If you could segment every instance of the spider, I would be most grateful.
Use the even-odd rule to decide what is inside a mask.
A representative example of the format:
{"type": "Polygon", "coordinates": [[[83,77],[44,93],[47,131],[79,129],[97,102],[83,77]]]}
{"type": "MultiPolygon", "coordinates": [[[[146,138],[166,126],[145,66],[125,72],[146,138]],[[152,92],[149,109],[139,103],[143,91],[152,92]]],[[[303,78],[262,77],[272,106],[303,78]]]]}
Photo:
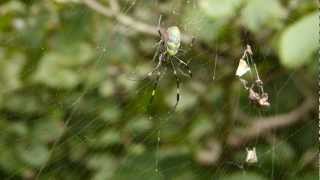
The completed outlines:
{"type": "Polygon", "coordinates": [[[180,46],[181,40],[181,36],[180,29],[176,26],[172,26],[166,29],[164,29],[160,28],[161,19],[160,15],[158,27],[158,32],[160,37],[160,41],[157,44],[157,48],[153,58],[154,62],[158,56],[158,62],[154,69],[150,72],[148,74],[149,77],[153,75],[156,71],[156,79],[154,83],[150,100],[148,106],[150,106],[153,101],[159,81],[161,76],[163,72],[159,71],[163,65],[167,65],[171,66],[171,69],[176,80],[176,102],[174,107],[175,109],[178,104],[180,99],[180,80],[178,76],[177,71],[175,66],[175,62],[177,62],[181,65],[187,69],[187,72],[190,78],[192,77],[192,73],[187,63],[177,57],[178,52],[181,51],[180,46]]]}

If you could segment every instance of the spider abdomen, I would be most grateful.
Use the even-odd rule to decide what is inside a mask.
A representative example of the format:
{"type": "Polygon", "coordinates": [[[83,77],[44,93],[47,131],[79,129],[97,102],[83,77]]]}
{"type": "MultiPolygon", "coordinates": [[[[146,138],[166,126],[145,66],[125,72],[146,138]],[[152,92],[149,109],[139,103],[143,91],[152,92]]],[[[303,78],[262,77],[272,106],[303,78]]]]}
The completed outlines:
{"type": "Polygon", "coordinates": [[[170,56],[173,56],[177,54],[180,47],[180,44],[181,36],[179,28],[176,26],[172,26],[167,29],[167,39],[166,43],[167,51],[170,56]]]}

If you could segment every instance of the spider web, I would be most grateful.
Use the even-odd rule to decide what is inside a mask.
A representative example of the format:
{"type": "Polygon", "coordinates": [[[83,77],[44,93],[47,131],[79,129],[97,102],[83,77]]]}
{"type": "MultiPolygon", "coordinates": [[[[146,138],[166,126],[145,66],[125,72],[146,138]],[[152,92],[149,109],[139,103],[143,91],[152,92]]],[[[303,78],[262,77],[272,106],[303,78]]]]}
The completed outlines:
{"type": "MultiPolygon", "coordinates": [[[[270,94],[272,103],[271,110],[262,110],[252,106],[247,99],[245,91],[241,90],[229,97],[221,99],[225,87],[220,85],[224,75],[222,71],[226,70],[233,74],[236,67],[234,62],[228,62],[224,47],[217,42],[214,47],[205,47],[201,54],[192,55],[192,49],[181,55],[187,62],[191,58],[190,65],[195,76],[191,79],[181,77],[181,99],[176,110],[172,111],[175,98],[175,80],[169,68],[162,77],[157,89],[157,94],[152,105],[152,113],[148,112],[146,107],[155,79],[149,78],[141,80],[153,67],[151,60],[153,54],[152,43],[158,42],[156,38],[149,38],[150,42],[144,42],[150,47],[139,47],[141,52],[149,51],[146,56],[142,57],[138,54],[135,62],[130,61],[124,62],[129,64],[122,69],[117,67],[121,64],[107,61],[114,48],[113,43],[120,42],[133,37],[127,37],[122,25],[117,22],[111,22],[115,25],[111,29],[111,38],[99,42],[96,48],[97,57],[92,64],[91,69],[99,71],[105,66],[110,71],[118,71],[105,81],[121,81],[119,91],[97,100],[98,104],[104,105],[103,101],[108,101],[111,105],[105,114],[92,115],[91,111],[104,108],[100,105],[91,109],[83,109],[89,103],[94,106],[96,102],[90,102],[90,97],[95,96],[95,92],[98,87],[94,87],[89,83],[84,84],[80,91],[73,95],[69,102],[62,105],[58,102],[53,102],[57,107],[69,111],[64,121],[64,134],[49,147],[49,159],[36,170],[36,179],[47,179],[54,178],[69,179],[58,174],[67,172],[73,175],[79,173],[79,179],[139,179],[214,179],[219,178],[232,179],[228,175],[239,174],[243,175],[238,177],[247,177],[253,173],[257,174],[263,178],[276,179],[287,174],[293,177],[298,173],[275,164],[282,154],[277,149],[290,146],[287,141],[293,143],[310,129],[314,129],[315,123],[311,120],[279,132],[271,131],[268,137],[256,138],[245,145],[236,149],[215,145],[217,151],[211,150],[208,156],[219,156],[218,160],[206,164],[196,158],[199,152],[206,150],[207,142],[216,142],[219,134],[217,129],[206,130],[206,126],[221,125],[231,130],[251,122],[230,117],[226,125],[223,113],[227,113],[231,116],[235,111],[242,111],[248,115],[260,118],[285,112],[282,107],[286,100],[280,97],[289,92],[298,100],[303,98],[297,91],[291,88],[296,87],[298,72],[290,72],[279,75],[279,81],[265,83],[266,91],[276,93],[270,94]],[[207,121],[200,127],[207,132],[195,141],[191,141],[187,132],[191,132],[192,124],[197,124],[193,121],[201,121],[203,117],[207,121]],[[245,161],[246,147],[257,147],[258,164],[248,165],[245,161]],[[116,141],[113,145],[100,147],[97,132],[101,132],[105,129],[110,129],[106,140],[101,142],[116,141]],[[86,153],[75,154],[74,160],[64,154],[80,151],[78,148],[86,149],[86,153]],[[129,125],[147,128],[142,132],[126,129],[129,125]],[[78,162],[78,160],[90,163],[90,167],[78,162]],[[109,120],[102,120],[105,116],[111,116],[109,120]],[[125,137],[116,137],[122,133],[125,137]],[[121,122],[113,122],[121,118],[121,122]],[[135,120],[142,124],[134,124],[135,120]],[[86,112],[91,115],[85,117],[86,112]],[[268,162],[271,154],[271,163],[268,162]],[[214,73],[215,79],[211,80],[214,73]]],[[[184,14],[180,6],[187,4],[195,11],[199,9],[197,1],[175,1],[170,4],[169,14],[164,24],[174,23],[170,16],[178,17],[184,14]]],[[[155,0],[145,5],[143,0],[128,1],[121,9],[122,14],[130,15],[137,6],[147,6],[151,9],[155,9],[163,2],[155,0]]],[[[190,32],[189,28],[207,19],[199,17],[196,21],[188,18],[179,25],[184,33],[191,33],[197,40],[197,30],[190,32]]],[[[269,69],[264,70],[262,79],[266,78],[266,72],[280,68],[266,61],[270,57],[264,57],[257,65],[267,63],[269,69]]],[[[14,179],[20,171],[12,174],[6,179],[14,179]]],[[[87,8],[83,7],[83,14],[90,12],[87,8]]],[[[156,26],[158,14],[153,17],[156,26]]],[[[88,74],[88,78],[94,78],[95,74],[88,74]]],[[[182,49],[187,49],[187,45],[183,43],[182,49]]],[[[239,58],[243,49],[238,49],[239,58]]],[[[250,34],[246,34],[244,38],[249,38],[250,34]]]]}

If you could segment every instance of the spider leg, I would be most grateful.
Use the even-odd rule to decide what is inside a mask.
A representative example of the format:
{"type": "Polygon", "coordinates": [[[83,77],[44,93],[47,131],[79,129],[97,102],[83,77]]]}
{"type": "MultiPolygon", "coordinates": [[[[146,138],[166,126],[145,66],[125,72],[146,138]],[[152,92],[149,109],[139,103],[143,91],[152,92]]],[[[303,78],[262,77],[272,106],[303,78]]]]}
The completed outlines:
{"type": "Polygon", "coordinates": [[[176,58],[176,59],[180,64],[184,65],[187,69],[189,76],[192,77],[192,72],[190,68],[187,63],[186,63],[177,57],[175,55],[174,58],[176,58]]]}
{"type": "Polygon", "coordinates": [[[161,26],[162,14],[160,14],[158,22],[158,28],[159,30],[161,26]]]}
{"type": "Polygon", "coordinates": [[[159,69],[162,63],[161,57],[160,59],[159,57],[158,63],[154,69],[150,72],[149,71],[148,76],[151,76],[153,73],[159,69]]]}
{"type": "Polygon", "coordinates": [[[160,80],[161,74],[161,73],[159,70],[158,73],[156,75],[156,79],[153,85],[152,93],[149,101],[147,106],[149,110],[151,103],[152,105],[152,101],[153,102],[157,87],[160,80]]]}
{"type": "Polygon", "coordinates": [[[158,46],[156,52],[153,57],[152,61],[154,62],[158,56],[158,64],[156,66],[152,71],[148,73],[148,76],[151,76],[154,72],[158,70],[161,65],[162,65],[163,57],[165,54],[166,53],[160,53],[161,49],[160,49],[161,47],[160,46],[162,42],[163,41],[158,42],[161,43],[156,46],[158,46]]]}
{"type": "Polygon", "coordinates": [[[158,51],[160,45],[162,42],[162,40],[160,40],[152,46],[154,47],[152,48],[157,48],[158,51]]]}
{"type": "Polygon", "coordinates": [[[154,46],[156,49],[156,51],[152,59],[152,63],[153,62],[155,61],[157,56],[159,55],[160,51],[160,46],[162,42],[162,40],[161,40],[154,45],[154,46]]]}
{"type": "Polygon", "coordinates": [[[179,102],[180,98],[180,81],[177,75],[177,71],[176,70],[173,62],[172,59],[169,59],[171,63],[172,67],[173,73],[176,79],[176,87],[177,85],[176,89],[177,87],[176,92],[177,90],[176,99],[176,103],[174,107],[174,109],[176,108],[179,102]]]}

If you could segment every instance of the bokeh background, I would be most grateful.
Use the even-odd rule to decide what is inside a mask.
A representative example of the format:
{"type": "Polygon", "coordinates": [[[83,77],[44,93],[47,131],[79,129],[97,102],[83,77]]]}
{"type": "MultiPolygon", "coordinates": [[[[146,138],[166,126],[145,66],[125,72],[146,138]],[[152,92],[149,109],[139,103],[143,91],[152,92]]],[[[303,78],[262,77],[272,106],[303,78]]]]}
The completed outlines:
{"type": "Polygon", "coordinates": [[[282,179],[287,180],[318,180],[317,153],[317,85],[316,81],[318,65],[315,59],[319,44],[317,3],[309,0],[110,0],[0,0],[0,179],[90,179],[97,180],[156,179],[191,180],[195,179],[250,180],[282,179]],[[157,27],[159,15],[162,14],[162,28],[177,25],[183,34],[182,51],[178,56],[188,62],[194,75],[191,79],[180,74],[181,83],[181,101],[173,113],[176,89],[175,79],[169,67],[161,79],[156,96],[148,112],[147,105],[151,94],[154,78],[143,78],[155,65],[152,59],[158,40],[157,27]],[[235,76],[237,65],[247,44],[251,45],[259,72],[271,104],[270,108],[259,108],[249,102],[247,92],[235,76]],[[246,148],[257,150],[258,162],[254,164],[246,163],[246,148]]]}

